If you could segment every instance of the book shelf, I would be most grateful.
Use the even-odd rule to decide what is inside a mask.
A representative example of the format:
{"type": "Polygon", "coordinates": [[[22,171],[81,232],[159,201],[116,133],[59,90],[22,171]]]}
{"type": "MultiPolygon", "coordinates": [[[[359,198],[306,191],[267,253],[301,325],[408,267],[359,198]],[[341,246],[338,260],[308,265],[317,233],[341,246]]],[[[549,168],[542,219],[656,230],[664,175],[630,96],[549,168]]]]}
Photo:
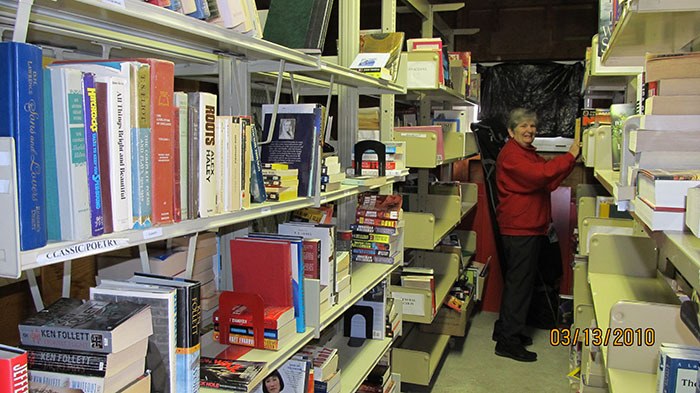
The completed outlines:
{"type": "MultiPolygon", "coordinates": [[[[380,340],[367,339],[361,347],[351,347],[347,345],[348,337],[337,337],[327,345],[338,349],[339,357],[339,367],[341,371],[341,393],[352,393],[356,391],[374,367],[384,355],[392,344],[392,338],[387,338],[380,340]]],[[[394,367],[392,364],[392,371],[394,367]]]]}
{"type": "Polygon", "coordinates": [[[450,336],[445,334],[436,334],[422,333],[415,325],[412,330],[399,341],[398,347],[393,349],[392,358],[392,364],[394,371],[401,374],[402,382],[425,386],[429,385],[433,377],[443,355],[450,341],[450,336]]]}
{"type": "Polygon", "coordinates": [[[630,0],[627,4],[620,19],[615,26],[607,50],[603,53],[602,60],[603,65],[610,66],[643,66],[645,52],[660,53],[679,52],[687,45],[700,36],[700,26],[696,23],[700,15],[700,4],[693,0],[630,0]]]}

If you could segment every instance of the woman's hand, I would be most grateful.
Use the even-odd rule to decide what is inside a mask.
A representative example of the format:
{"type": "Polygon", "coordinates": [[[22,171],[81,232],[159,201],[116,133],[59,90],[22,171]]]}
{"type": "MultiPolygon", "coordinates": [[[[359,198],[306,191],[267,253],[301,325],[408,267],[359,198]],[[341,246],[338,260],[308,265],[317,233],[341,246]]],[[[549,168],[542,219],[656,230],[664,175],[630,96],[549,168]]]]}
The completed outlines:
{"type": "Polygon", "coordinates": [[[581,144],[578,140],[574,140],[574,141],[571,145],[569,151],[574,157],[575,158],[577,158],[580,153],[580,150],[581,144]]]}

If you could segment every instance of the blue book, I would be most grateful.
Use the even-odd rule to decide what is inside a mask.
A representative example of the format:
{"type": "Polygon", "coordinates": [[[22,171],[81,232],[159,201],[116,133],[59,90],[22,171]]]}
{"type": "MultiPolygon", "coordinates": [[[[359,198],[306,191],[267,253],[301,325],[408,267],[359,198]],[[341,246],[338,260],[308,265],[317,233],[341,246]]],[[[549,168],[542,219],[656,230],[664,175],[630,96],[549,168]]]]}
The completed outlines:
{"type": "Polygon", "coordinates": [[[45,246],[47,241],[46,215],[44,185],[44,133],[42,51],[38,46],[12,42],[2,42],[0,46],[0,114],[0,136],[14,138],[17,168],[17,180],[19,215],[20,250],[29,250],[45,246]]]}
{"type": "Polygon", "coordinates": [[[251,132],[252,158],[251,169],[251,182],[250,191],[252,202],[258,203],[262,203],[266,201],[267,195],[265,190],[259,151],[257,127],[256,125],[251,132]]]}
{"type": "Polygon", "coordinates": [[[269,233],[251,233],[247,236],[253,238],[262,238],[289,241],[296,251],[292,256],[292,292],[293,296],[294,312],[296,323],[296,329],[297,333],[304,333],[306,329],[305,318],[304,295],[303,283],[304,275],[303,246],[303,242],[304,238],[300,236],[288,235],[269,233]]]}
{"type": "Polygon", "coordinates": [[[661,353],[660,357],[659,378],[663,375],[662,379],[658,379],[662,389],[658,390],[664,392],[694,393],[700,361],[700,353],[696,350],[677,348],[667,348],[663,346],[659,349],[661,353]]]}
{"type": "Polygon", "coordinates": [[[61,240],[59,193],[57,171],[57,166],[55,132],[53,118],[52,92],[50,71],[47,68],[44,72],[44,138],[45,180],[46,205],[47,219],[47,231],[49,240],[61,240]]]}
{"type": "Polygon", "coordinates": [[[210,17],[210,12],[207,0],[195,0],[196,10],[195,12],[187,14],[187,15],[195,18],[204,20],[210,17]]]}
{"type": "Polygon", "coordinates": [[[98,236],[104,234],[104,218],[103,214],[99,163],[98,130],[97,101],[94,77],[94,73],[83,73],[84,110],[85,122],[85,135],[86,153],[88,176],[88,186],[90,201],[92,236],[98,236]]]}

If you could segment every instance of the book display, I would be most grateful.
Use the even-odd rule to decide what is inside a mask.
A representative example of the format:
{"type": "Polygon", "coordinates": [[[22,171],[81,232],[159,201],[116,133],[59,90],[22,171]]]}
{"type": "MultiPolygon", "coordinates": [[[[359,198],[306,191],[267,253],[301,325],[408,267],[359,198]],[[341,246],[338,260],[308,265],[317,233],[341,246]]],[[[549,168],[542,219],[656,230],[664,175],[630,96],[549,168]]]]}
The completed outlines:
{"type": "Polygon", "coordinates": [[[618,12],[611,17],[612,33],[598,59],[593,53],[590,61],[614,76],[613,69],[628,69],[623,75],[645,73],[644,83],[637,83],[636,106],[632,95],[628,94],[626,102],[639,113],[623,120],[621,131],[613,119],[612,129],[601,119],[584,133],[584,158],[587,166],[593,167],[596,178],[609,194],[616,211],[630,214],[632,218],[605,218],[595,210],[597,193],[585,195],[578,192],[579,246],[574,276],[574,325],[583,329],[591,326],[591,319],[601,331],[613,330],[654,329],[655,342],[644,343],[638,351],[608,343],[583,344],[580,388],[584,390],[681,391],[697,381],[695,354],[684,345],[697,346],[697,335],[687,311],[697,300],[700,241],[686,225],[689,215],[692,222],[696,171],[700,169],[694,139],[700,128],[695,99],[700,93],[697,89],[697,53],[687,51],[680,42],[691,42],[700,35],[692,20],[700,15],[698,4],[675,4],[671,1],[661,1],[652,5],[640,0],[615,4],[618,12]],[[667,28],[666,35],[660,39],[637,36],[639,32],[652,26],[667,28]]]}

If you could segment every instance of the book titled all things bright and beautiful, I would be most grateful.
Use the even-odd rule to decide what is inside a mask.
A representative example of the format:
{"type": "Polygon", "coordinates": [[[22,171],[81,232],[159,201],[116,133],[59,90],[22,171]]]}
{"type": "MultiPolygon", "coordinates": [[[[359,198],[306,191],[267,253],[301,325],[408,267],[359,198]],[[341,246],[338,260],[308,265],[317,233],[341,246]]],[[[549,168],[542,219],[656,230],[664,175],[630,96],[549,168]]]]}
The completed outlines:
{"type": "Polygon", "coordinates": [[[0,116],[0,136],[14,138],[17,171],[19,214],[20,250],[28,250],[44,246],[47,241],[47,235],[44,187],[43,116],[43,92],[42,51],[38,46],[12,42],[2,42],[0,46],[0,116]]]}

